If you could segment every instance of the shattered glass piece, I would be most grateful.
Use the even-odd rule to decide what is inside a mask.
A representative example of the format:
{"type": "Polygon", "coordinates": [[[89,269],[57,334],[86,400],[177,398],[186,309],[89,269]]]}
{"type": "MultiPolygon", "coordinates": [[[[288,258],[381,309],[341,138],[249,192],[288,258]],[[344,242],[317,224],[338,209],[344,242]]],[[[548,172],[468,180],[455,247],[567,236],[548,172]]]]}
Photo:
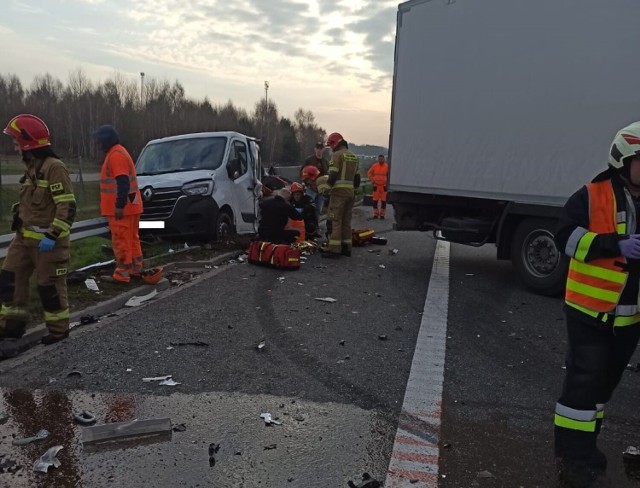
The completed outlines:
{"type": "Polygon", "coordinates": [[[173,376],[171,375],[164,375],[166,376],[154,377],[150,377],[142,378],[142,381],[145,382],[164,381],[165,381],[171,378],[173,376]]]}
{"type": "Polygon", "coordinates": [[[64,446],[58,445],[49,449],[34,463],[33,470],[39,472],[47,473],[49,467],[52,466],[56,468],[61,467],[61,462],[56,457],[58,453],[64,446]]]}
{"type": "Polygon", "coordinates": [[[160,382],[159,385],[164,386],[176,386],[182,384],[179,382],[177,382],[172,379],[171,377],[160,382]]]}
{"type": "Polygon", "coordinates": [[[320,301],[329,303],[333,303],[337,302],[337,299],[329,297],[324,297],[326,298],[315,298],[316,301],[320,301]]]}

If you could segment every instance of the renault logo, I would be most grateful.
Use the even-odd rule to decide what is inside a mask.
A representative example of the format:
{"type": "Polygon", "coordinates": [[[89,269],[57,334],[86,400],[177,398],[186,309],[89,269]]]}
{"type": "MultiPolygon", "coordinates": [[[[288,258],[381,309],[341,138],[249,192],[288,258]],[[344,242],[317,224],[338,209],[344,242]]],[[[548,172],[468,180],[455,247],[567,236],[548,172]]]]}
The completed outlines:
{"type": "Polygon", "coordinates": [[[142,197],[144,202],[147,202],[151,200],[154,194],[153,188],[151,187],[147,187],[143,189],[142,193],[142,197]]]}

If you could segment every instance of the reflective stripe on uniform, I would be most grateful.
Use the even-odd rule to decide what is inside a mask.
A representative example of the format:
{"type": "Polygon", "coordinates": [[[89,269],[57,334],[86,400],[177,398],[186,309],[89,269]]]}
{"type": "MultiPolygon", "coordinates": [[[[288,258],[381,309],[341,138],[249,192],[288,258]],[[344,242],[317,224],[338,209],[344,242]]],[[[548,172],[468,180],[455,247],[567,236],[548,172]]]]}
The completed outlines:
{"type": "MultiPolygon", "coordinates": [[[[29,238],[37,240],[42,240],[45,236],[45,234],[41,232],[37,232],[32,230],[26,229],[22,229],[21,231],[23,236],[27,238],[29,238]]],[[[70,231],[62,231],[58,236],[59,238],[64,237],[66,237],[70,235],[70,231]]]]}
{"type": "Polygon", "coordinates": [[[588,229],[581,227],[577,227],[572,233],[567,241],[565,249],[565,253],[573,258],[575,256],[580,240],[584,235],[588,233],[588,229]]]}
{"type": "Polygon", "coordinates": [[[71,227],[68,223],[57,218],[54,218],[52,225],[56,226],[64,231],[69,231],[71,227]]]}
{"type": "Polygon", "coordinates": [[[595,410],[579,410],[568,407],[558,403],[556,405],[554,422],[556,426],[578,431],[591,432],[595,432],[596,425],[597,411],[595,410]]]}
{"type": "Polygon", "coordinates": [[[25,308],[17,306],[11,306],[3,304],[0,308],[0,316],[8,317],[8,316],[20,318],[28,317],[28,312],[25,308]]]}
{"type": "Polygon", "coordinates": [[[66,320],[70,319],[70,313],[68,308],[64,310],[56,313],[44,311],[45,322],[49,323],[50,322],[54,322],[66,320]]]}
{"type": "Polygon", "coordinates": [[[62,194],[64,195],[52,196],[54,203],[71,202],[75,202],[75,196],[72,194],[62,194]]]}

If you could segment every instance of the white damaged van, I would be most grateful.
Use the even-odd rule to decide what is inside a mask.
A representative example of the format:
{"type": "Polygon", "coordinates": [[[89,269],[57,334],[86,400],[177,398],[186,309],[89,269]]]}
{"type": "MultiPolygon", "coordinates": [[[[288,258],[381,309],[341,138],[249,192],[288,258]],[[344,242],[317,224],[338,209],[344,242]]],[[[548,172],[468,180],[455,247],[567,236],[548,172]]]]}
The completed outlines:
{"type": "Polygon", "coordinates": [[[258,140],[236,132],[207,132],[181,135],[152,140],[145,145],[136,163],[136,170],[144,208],[141,221],[163,222],[165,228],[152,231],[160,236],[173,237],[200,237],[208,239],[220,239],[232,234],[248,234],[257,232],[258,201],[261,194],[261,185],[259,177],[261,173],[258,140]]]}

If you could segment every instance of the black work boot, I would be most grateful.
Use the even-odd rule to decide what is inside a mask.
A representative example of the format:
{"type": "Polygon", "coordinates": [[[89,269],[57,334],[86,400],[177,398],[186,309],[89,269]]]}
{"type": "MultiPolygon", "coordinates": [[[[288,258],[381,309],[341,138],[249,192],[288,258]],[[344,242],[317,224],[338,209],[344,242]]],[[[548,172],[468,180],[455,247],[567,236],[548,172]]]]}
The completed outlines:
{"type": "Polygon", "coordinates": [[[571,458],[561,458],[558,463],[558,478],[563,488],[589,488],[593,486],[597,479],[597,474],[585,461],[571,458]]]}
{"type": "Polygon", "coordinates": [[[41,338],[41,343],[45,345],[50,345],[61,341],[69,337],[69,331],[66,332],[60,335],[55,335],[49,334],[41,338]]]}

